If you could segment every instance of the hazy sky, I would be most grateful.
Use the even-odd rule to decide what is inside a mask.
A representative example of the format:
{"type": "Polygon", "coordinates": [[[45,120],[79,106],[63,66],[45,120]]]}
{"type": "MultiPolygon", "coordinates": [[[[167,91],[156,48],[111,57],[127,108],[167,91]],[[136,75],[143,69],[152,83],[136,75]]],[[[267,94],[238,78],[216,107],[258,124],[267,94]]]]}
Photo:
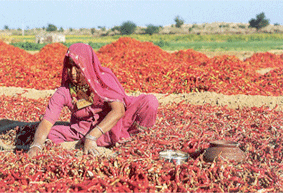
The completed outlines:
{"type": "Polygon", "coordinates": [[[53,24],[59,28],[98,28],[98,26],[103,26],[107,28],[111,28],[115,26],[119,26],[126,21],[132,21],[138,26],[145,26],[149,24],[164,26],[174,24],[174,20],[176,16],[180,16],[186,24],[201,23],[224,22],[248,23],[251,18],[255,18],[257,14],[264,12],[267,19],[270,19],[271,24],[277,23],[283,26],[283,0],[20,0],[0,0],[0,29],[4,29],[5,24],[11,29],[24,28],[36,28],[47,27],[48,24],[53,24]]]}

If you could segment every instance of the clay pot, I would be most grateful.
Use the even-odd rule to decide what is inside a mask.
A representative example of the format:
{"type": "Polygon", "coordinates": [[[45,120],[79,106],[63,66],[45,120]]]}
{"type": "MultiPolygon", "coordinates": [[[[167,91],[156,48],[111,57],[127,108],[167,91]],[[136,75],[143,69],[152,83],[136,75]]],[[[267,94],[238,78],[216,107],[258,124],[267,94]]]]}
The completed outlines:
{"type": "Polygon", "coordinates": [[[211,162],[217,157],[223,158],[229,160],[233,160],[237,162],[241,162],[244,161],[245,157],[245,153],[238,147],[240,145],[236,142],[230,141],[219,140],[217,141],[210,142],[210,146],[206,151],[204,155],[204,160],[208,162],[211,162]]]}

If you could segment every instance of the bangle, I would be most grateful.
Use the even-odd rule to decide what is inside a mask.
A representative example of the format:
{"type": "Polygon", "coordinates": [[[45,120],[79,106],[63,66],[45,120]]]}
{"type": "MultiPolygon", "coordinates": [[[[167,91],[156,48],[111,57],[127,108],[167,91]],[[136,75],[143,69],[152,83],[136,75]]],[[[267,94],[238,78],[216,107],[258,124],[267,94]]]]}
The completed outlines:
{"type": "Polygon", "coordinates": [[[42,150],[42,146],[37,144],[32,144],[30,147],[30,149],[34,147],[36,147],[40,149],[41,150],[42,150]]]}
{"type": "Polygon", "coordinates": [[[104,134],[104,130],[103,132],[102,128],[97,125],[96,128],[98,128],[102,134],[104,134]]]}
{"type": "Polygon", "coordinates": [[[98,139],[98,138],[89,134],[88,134],[84,137],[87,139],[89,139],[93,141],[97,141],[98,139]]]}

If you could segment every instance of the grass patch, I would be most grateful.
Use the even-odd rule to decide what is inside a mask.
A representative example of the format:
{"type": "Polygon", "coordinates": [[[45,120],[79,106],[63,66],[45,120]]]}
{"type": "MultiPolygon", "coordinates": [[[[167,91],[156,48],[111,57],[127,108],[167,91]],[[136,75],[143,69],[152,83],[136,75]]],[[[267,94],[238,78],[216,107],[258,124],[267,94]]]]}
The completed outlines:
{"type": "Polygon", "coordinates": [[[203,41],[195,42],[168,42],[162,46],[161,47],[162,49],[170,51],[180,50],[191,49],[198,51],[247,51],[264,52],[272,50],[282,50],[283,48],[283,40],[275,41],[271,41],[268,40],[264,41],[250,41],[246,42],[244,41],[222,42],[201,42],[203,41]]]}
{"type": "MultiPolygon", "coordinates": [[[[197,35],[196,34],[176,35],[159,35],[157,34],[149,35],[148,34],[144,35],[134,34],[127,36],[143,42],[147,41],[151,42],[165,50],[170,51],[180,50],[191,49],[198,51],[258,51],[265,52],[271,50],[283,50],[283,34],[225,34],[197,35]]],[[[71,44],[80,42],[82,43],[86,43],[92,46],[93,49],[98,50],[103,46],[111,43],[118,40],[121,37],[127,37],[122,35],[94,37],[87,35],[66,35],[66,42],[64,43],[68,48],[71,44]]],[[[35,36],[9,36],[13,39],[18,43],[11,44],[26,50],[41,50],[43,44],[39,45],[35,43],[34,44],[35,36]]]]}

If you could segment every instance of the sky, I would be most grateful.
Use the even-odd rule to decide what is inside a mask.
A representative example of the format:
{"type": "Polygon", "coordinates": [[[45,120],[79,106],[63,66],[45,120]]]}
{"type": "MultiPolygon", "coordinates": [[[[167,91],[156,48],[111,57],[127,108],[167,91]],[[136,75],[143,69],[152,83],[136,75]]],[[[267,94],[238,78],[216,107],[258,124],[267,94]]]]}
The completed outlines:
{"type": "Polygon", "coordinates": [[[75,29],[84,28],[92,28],[105,27],[109,29],[115,26],[121,26],[123,22],[130,21],[139,26],[145,27],[150,24],[157,26],[167,26],[175,23],[174,19],[178,16],[183,20],[185,24],[195,24],[219,22],[248,23],[250,19],[255,18],[257,14],[264,12],[266,17],[270,22],[270,24],[278,24],[283,25],[283,0],[0,0],[0,29],[4,29],[4,26],[7,26],[11,29],[27,29],[47,27],[49,23],[55,25],[58,29],[61,27],[65,29],[71,28],[75,29]]]}

